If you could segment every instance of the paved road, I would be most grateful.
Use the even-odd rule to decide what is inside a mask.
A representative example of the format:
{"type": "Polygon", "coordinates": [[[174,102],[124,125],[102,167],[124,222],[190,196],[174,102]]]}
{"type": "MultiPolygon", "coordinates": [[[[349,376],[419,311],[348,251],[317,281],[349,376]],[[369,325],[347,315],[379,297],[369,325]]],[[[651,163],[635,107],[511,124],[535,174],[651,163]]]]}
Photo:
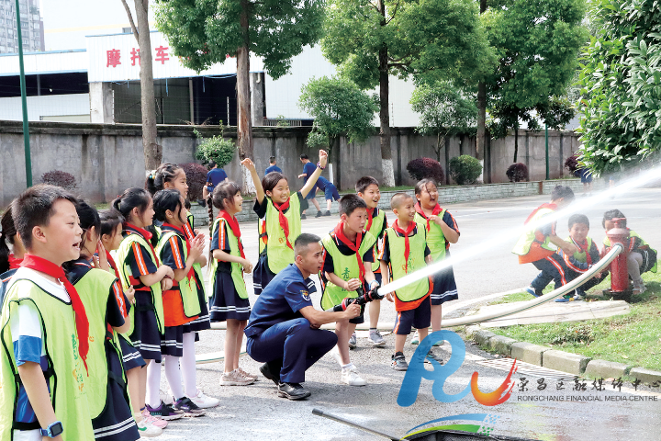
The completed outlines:
{"type": "MultiPolygon", "coordinates": [[[[390,334],[385,349],[369,349],[366,339],[359,339],[359,348],[352,352],[352,359],[369,384],[361,389],[339,384],[339,368],[332,357],[327,356],[310,370],[306,385],[314,394],[306,402],[290,402],[276,397],[274,385],[263,379],[248,387],[222,387],[217,384],[223,367],[220,363],[201,365],[197,374],[206,393],[221,398],[222,406],[210,412],[207,417],[173,423],[159,439],[240,440],[276,439],[281,440],[327,440],[380,439],[343,425],[311,415],[312,408],[320,408],[381,431],[400,436],[415,426],[441,417],[470,413],[489,413],[500,417],[493,433],[497,434],[549,440],[650,440],[661,439],[658,429],[661,406],[658,401],[640,401],[650,399],[661,400],[658,388],[634,392],[628,383],[620,392],[607,383],[607,390],[596,392],[588,382],[586,392],[571,391],[573,383],[568,377],[564,381],[566,389],[558,392],[553,374],[526,375],[529,391],[519,391],[522,373],[515,374],[517,384],[511,398],[502,404],[489,408],[478,403],[469,395],[454,403],[442,403],[434,399],[430,381],[423,381],[416,404],[401,408],[396,402],[404,374],[390,369],[389,362],[394,340],[390,334]],[[537,380],[544,377],[548,387],[542,391],[537,391],[537,380]],[[594,401],[556,401],[568,397],[594,401]]],[[[452,249],[456,256],[476,250],[472,259],[456,264],[455,271],[461,299],[469,299],[524,286],[537,274],[531,265],[519,266],[510,251],[516,239],[515,230],[535,207],[547,201],[547,197],[525,197],[473,203],[448,205],[463,232],[460,241],[452,249]],[[483,245],[495,237],[503,239],[499,245],[484,249],[483,245]]],[[[661,242],[658,221],[661,210],[661,189],[642,189],[633,194],[621,194],[590,208],[588,198],[578,198],[575,204],[592,222],[591,236],[600,242],[604,236],[600,216],[606,209],[619,208],[627,215],[631,227],[657,248],[661,242]]],[[[507,376],[507,369],[485,366],[493,357],[468,344],[466,360],[460,369],[449,377],[443,389],[449,394],[458,393],[469,383],[473,372],[479,372],[478,386],[487,393],[495,390],[507,376]]],[[[198,354],[222,350],[224,331],[203,332],[197,348],[198,354]]],[[[329,231],[337,221],[334,217],[304,220],[303,230],[321,235],[329,231]]],[[[242,225],[248,257],[255,262],[257,255],[255,222],[242,225]]],[[[384,303],[382,322],[393,322],[395,309],[384,303]]],[[[242,363],[246,370],[256,373],[259,364],[244,356],[242,363]]],[[[568,215],[558,222],[558,230],[563,232],[568,215]]],[[[409,361],[415,348],[408,345],[405,354],[409,361]]],[[[447,359],[450,355],[449,349],[443,349],[447,359]]]]}

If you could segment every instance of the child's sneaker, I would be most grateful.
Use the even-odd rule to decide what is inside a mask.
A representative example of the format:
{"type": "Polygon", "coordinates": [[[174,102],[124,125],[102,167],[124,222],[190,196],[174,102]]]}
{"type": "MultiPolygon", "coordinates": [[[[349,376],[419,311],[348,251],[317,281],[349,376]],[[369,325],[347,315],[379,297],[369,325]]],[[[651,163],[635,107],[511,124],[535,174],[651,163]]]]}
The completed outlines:
{"type": "Polygon", "coordinates": [[[315,218],[320,218],[322,216],[322,212],[321,211],[317,211],[317,214],[316,212],[315,218]]]}
{"type": "Polygon", "coordinates": [[[348,343],[350,349],[355,349],[357,345],[357,340],[355,331],[351,336],[348,343]]]}
{"type": "Polygon", "coordinates": [[[306,214],[304,213],[300,215],[301,220],[303,220],[307,218],[306,214]]]}
{"type": "Polygon", "coordinates": [[[197,406],[189,397],[184,397],[177,400],[174,405],[174,409],[184,412],[184,416],[191,417],[197,417],[205,415],[205,411],[197,406]]]}
{"type": "Polygon", "coordinates": [[[330,210],[328,210],[322,215],[325,216],[331,216],[331,214],[330,210]]]}
{"type": "Polygon", "coordinates": [[[160,435],[163,433],[163,429],[154,425],[153,423],[143,418],[142,420],[136,423],[141,438],[144,437],[155,437],[160,435]]]}
{"type": "Polygon", "coordinates": [[[171,405],[165,404],[162,400],[160,404],[157,408],[153,408],[146,404],[146,408],[150,415],[157,418],[168,421],[179,419],[184,416],[184,412],[174,409],[171,405]]]}
{"type": "Polygon", "coordinates": [[[380,347],[385,346],[385,340],[380,333],[378,329],[376,330],[370,330],[369,337],[374,347],[380,347]]]}
{"type": "Polygon", "coordinates": [[[633,292],[634,295],[638,295],[643,294],[646,290],[646,288],[643,282],[638,282],[640,283],[634,283],[634,287],[633,292]]]}
{"type": "Polygon", "coordinates": [[[543,293],[535,289],[531,286],[529,286],[525,291],[534,297],[539,297],[544,294],[543,293]]]}
{"type": "Polygon", "coordinates": [[[168,422],[160,418],[155,417],[151,415],[147,409],[145,408],[141,413],[143,421],[146,421],[151,424],[161,429],[165,429],[168,425],[168,422]]]}
{"type": "Polygon", "coordinates": [[[564,303],[570,302],[574,300],[574,297],[568,294],[556,299],[555,298],[555,302],[564,303]]]}
{"type": "Polygon", "coordinates": [[[216,407],[220,403],[218,399],[211,397],[206,396],[200,389],[195,396],[191,396],[190,398],[198,407],[203,409],[216,407]]]}
{"type": "Polygon", "coordinates": [[[357,369],[353,366],[349,368],[342,368],[341,378],[342,382],[347,384],[351,386],[365,386],[367,383],[363,378],[359,376],[357,369]]]}
{"type": "Polygon", "coordinates": [[[436,360],[439,364],[443,365],[444,364],[444,360],[437,354],[432,350],[434,349],[430,349],[430,350],[425,357],[424,363],[432,364],[431,360],[436,360]]]}
{"type": "Polygon", "coordinates": [[[574,301],[581,301],[585,300],[586,296],[586,292],[580,289],[576,289],[573,297],[574,301]]]}
{"type": "Polygon", "coordinates": [[[392,357],[392,361],[391,366],[394,370],[401,371],[406,371],[408,368],[408,364],[403,353],[401,352],[396,352],[392,357]]]}
{"type": "Polygon", "coordinates": [[[413,335],[411,340],[411,344],[416,345],[418,345],[420,340],[419,337],[418,331],[416,330],[413,335]]]}
{"type": "Polygon", "coordinates": [[[245,378],[253,381],[253,382],[258,380],[258,376],[251,374],[245,371],[241,368],[236,369],[239,373],[241,375],[245,378]]]}
{"type": "Polygon", "coordinates": [[[255,380],[251,380],[244,377],[236,370],[226,373],[221,376],[220,385],[225,386],[244,386],[252,384],[255,380]]]}

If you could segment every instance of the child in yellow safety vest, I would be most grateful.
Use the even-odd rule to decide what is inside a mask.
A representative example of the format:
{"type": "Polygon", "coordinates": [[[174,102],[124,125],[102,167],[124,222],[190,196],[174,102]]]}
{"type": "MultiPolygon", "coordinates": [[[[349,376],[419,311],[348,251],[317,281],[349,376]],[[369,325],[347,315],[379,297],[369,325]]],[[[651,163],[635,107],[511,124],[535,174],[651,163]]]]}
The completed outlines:
{"type": "MultiPolygon", "coordinates": [[[[384,286],[388,281],[388,277],[392,280],[397,280],[424,267],[431,262],[431,252],[427,244],[426,230],[415,222],[415,201],[411,196],[405,193],[396,193],[391,200],[391,207],[397,218],[393,225],[386,230],[383,249],[379,257],[382,273],[384,277],[384,286]]],[[[387,299],[395,304],[397,314],[394,330],[395,336],[395,352],[391,358],[393,369],[402,371],[408,369],[408,364],[403,353],[404,345],[412,327],[417,328],[421,341],[427,336],[431,320],[431,305],[430,294],[432,290],[432,281],[428,276],[387,294],[387,299]]],[[[438,357],[431,351],[425,356],[439,361],[438,357]]]]}
{"type": "MultiPolygon", "coordinates": [[[[604,212],[602,224],[606,232],[616,227],[613,219],[625,219],[624,226],[629,231],[628,251],[629,251],[627,264],[629,276],[633,283],[633,294],[641,294],[645,292],[646,288],[641,275],[643,273],[649,271],[656,273],[657,269],[657,251],[653,249],[635,232],[626,227],[626,218],[620,210],[615,209],[604,212]]],[[[603,242],[604,244],[604,254],[610,250],[611,244],[610,238],[606,237],[603,242]]]]}
{"type": "MultiPolygon", "coordinates": [[[[365,293],[379,286],[372,271],[373,251],[376,244],[376,238],[364,229],[367,219],[367,207],[364,201],[356,195],[349,194],[342,197],[339,202],[340,221],[334,229],[321,240],[324,250],[324,262],[320,275],[322,286],[321,308],[327,311],[338,305],[346,298],[358,297],[357,289],[362,288],[365,293]]],[[[364,322],[364,304],[360,316],[336,322],[336,334],[338,338],[339,361],[342,368],[341,381],[352,386],[364,386],[367,382],[358,373],[349,356],[349,339],[354,332],[357,324],[364,322]]]]}
{"type": "MultiPolygon", "coordinates": [[[[561,256],[557,254],[551,244],[561,248],[565,253],[572,255],[578,251],[575,245],[559,238],[556,233],[556,221],[544,221],[557,210],[569,205],[574,199],[574,194],[570,187],[558,185],[553,190],[551,196],[551,202],[540,206],[530,214],[524,223],[527,227],[511,252],[518,255],[520,264],[531,263],[542,272],[532,282],[526,291],[535,297],[541,296],[550,279],[554,280],[556,289],[567,283],[566,275],[567,267],[561,256]]],[[[555,301],[570,301],[570,294],[555,301]]]]}
{"type": "Polygon", "coordinates": [[[262,291],[279,272],[294,262],[294,242],[301,233],[301,213],[307,206],[306,197],[313,188],[326,164],[328,155],[325,151],[320,150],[317,168],[307,181],[301,190],[291,196],[287,178],[282,174],[275,172],[270,173],[261,180],[251,159],[247,158],[240,163],[250,172],[256,191],[256,197],[254,209],[259,218],[258,226],[259,232],[259,259],[253,271],[253,286],[255,295],[259,295],[262,291]]]}
{"type": "MultiPolygon", "coordinates": [[[[600,260],[600,252],[595,242],[588,236],[590,225],[587,216],[580,214],[575,214],[570,217],[568,222],[569,232],[569,236],[566,240],[572,243],[577,247],[578,251],[571,255],[567,254],[560,250],[557,251],[563,258],[568,270],[566,276],[568,282],[580,276],[600,260]]],[[[584,300],[586,291],[597,285],[606,277],[606,273],[600,272],[575,290],[573,300],[584,300]]]]}
{"type": "MultiPolygon", "coordinates": [[[[383,245],[383,239],[388,223],[385,211],[378,208],[378,204],[381,198],[379,183],[373,176],[364,176],[359,179],[355,186],[355,190],[359,197],[362,198],[367,206],[367,222],[364,229],[377,239],[377,244],[373,249],[373,262],[371,265],[373,273],[377,282],[381,284],[382,280],[382,276],[378,259],[378,255],[383,245]]],[[[378,347],[384,346],[386,342],[378,330],[378,321],[380,313],[381,304],[381,300],[374,300],[369,303],[368,312],[370,323],[369,334],[369,338],[373,346],[378,347]]],[[[356,345],[356,336],[354,331],[349,340],[349,347],[353,349],[356,345]]]]}

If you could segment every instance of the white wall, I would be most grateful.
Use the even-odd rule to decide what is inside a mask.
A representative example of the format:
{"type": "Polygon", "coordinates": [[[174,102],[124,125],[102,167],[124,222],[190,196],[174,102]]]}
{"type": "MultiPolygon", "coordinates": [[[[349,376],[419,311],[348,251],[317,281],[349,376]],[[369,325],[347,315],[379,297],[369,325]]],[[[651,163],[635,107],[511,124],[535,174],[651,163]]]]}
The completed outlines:
{"type": "MultiPolygon", "coordinates": [[[[71,121],[70,117],[75,116],[77,120],[84,119],[84,115],[90,116],[90,107],[89,94],[73,94],[69,95],[33,96],[27,97],[28,117],[29,121],[38,121],[42,119],[52,121],[71,121]],[[55,118],[59,116],[64,118],[55,118]]],[[[22,108],[21,97],[12,97],[8,98],[0,98],[0,120],[22,120],[22,108]]]]}

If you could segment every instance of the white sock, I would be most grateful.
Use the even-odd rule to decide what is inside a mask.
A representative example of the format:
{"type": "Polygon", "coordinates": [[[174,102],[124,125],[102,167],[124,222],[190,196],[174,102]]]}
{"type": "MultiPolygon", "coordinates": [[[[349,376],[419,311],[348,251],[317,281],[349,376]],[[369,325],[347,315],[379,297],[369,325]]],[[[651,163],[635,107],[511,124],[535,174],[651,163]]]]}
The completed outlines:
{"type": "Polygon", "coordinates": [[[195,333],[183,333],[183,355],[180,360],[181,366],[181,373],[183,377],[183,380],[185,395],[189,397],[195,397],[198,392],[196,385],[196,368],[195,349],[194,345],[195,341],[195,333]]]}
{"type": "Polygon", "coordinates": [[[354,367],[354,366],[352,362],[348,363],[350,364],[342,365],[342,370],[348,369],[346,370],[348,370],[354,367]]]}
{"type": "Polygon", "coordinates": [[[180,357],[177,357],[169,355],[164,355],[164,360],[165,374],[171,390],[175,400],[180,399],[184,397],[184,392],[182,386],[182,378],[179,366],[180,357]]]}
{"type": "Polygon", "coordinates": [[[160,395],[161,369],[161,364],[152,360],[152,361],[147,367],[146,401],[146,404],[153,408],[158,408],[161,402],[160,395]]]}

